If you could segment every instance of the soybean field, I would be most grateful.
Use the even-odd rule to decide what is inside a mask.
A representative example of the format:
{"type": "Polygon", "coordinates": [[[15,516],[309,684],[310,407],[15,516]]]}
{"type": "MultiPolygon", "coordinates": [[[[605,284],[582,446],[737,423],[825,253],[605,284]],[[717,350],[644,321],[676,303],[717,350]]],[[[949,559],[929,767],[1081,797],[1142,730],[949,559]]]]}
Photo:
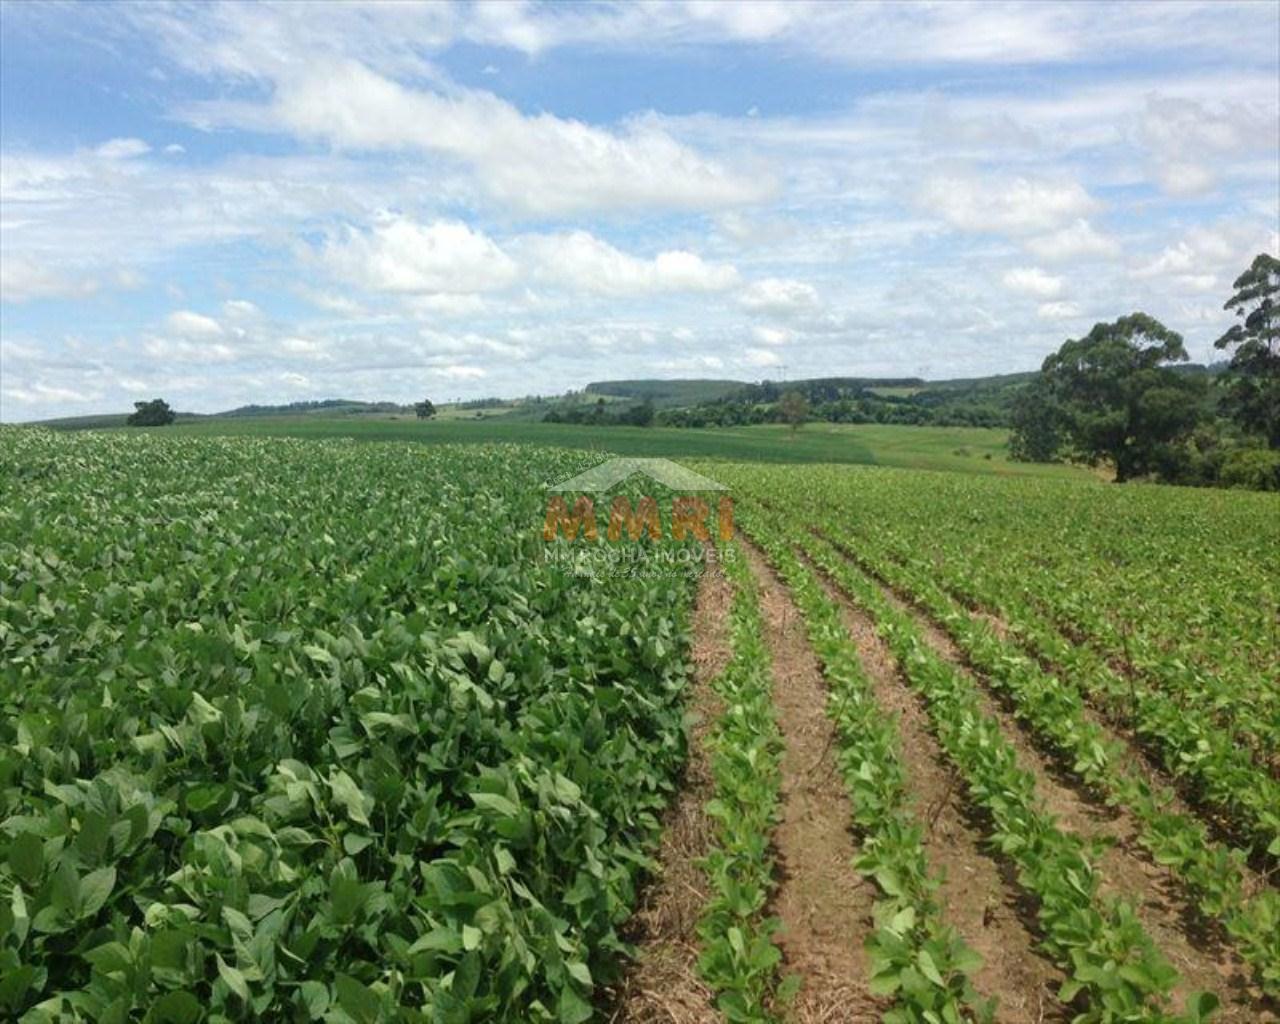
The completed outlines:
{"type": "Polygon", "coordinates": [[[47,432],[0,430],[0,1013],[25,1021],[633,1022],[1248,1022],[1276,1020],[1280,986],[1280,503],[1274,495],[1104,484],[1083,474],[1028,478],[849,465],[690,462],[732,496],[734,529],[672,537],[664,503],[661,535],[605,528],[607,499],[595,496],[600,536],[544,537],[547,486],[599,463],[601,455],[546,447],[47,432]],[[663,571],[600,571],[591,545],[636,548],[663,571]]]}
{"type": "Polygon", "coordinates": [[[681,702],[691,589],[676,581],[615,577],[584,586],[540,558],[543,485],[591,465],[581,454],[535,449],[444,449],[323,442],[104,437],[7,430],[0,434],[0,703],[0,1008],[25,1020],[587,1020],[594,987],[618,965],[619,936],[684,752],[681,702]]]}

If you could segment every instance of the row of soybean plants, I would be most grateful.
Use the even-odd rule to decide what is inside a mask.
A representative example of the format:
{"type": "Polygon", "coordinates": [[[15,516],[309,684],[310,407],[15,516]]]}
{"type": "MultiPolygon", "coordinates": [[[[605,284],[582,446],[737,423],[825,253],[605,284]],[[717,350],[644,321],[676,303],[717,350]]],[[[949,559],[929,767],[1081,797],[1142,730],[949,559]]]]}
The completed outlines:
{"type": "MultiPolygon", "coordinates": [[[[1039,507],[1032,499],[1043,482],[1005,481],[1010,493],[992,492],[985,481],[971,492],[968,477],[941,492],[956,502],[939,509],[930,503],[942,474],[904,473],[875,476],[869,488],[863,474],[806,468],[805,490],[838,537],[917,569],[972,607],[998,612],[1029,650],[1079,686],[1082,694],[1119,726],[1130,727],[1195,801],[1222,817],[1257,857],[1280,857],[1280,781],[1273,777],[1276,744],[1267,738],[1280,723],[1280,690],[1275,686],[1277,649],[1253,614],[1266,602],[1266,588],[1280,582],[1273,559],[1258,558],[1245,569],[1235,545],[1205,540],[1195,558],[1174,538],[1165,554],[1166,572],[1175,582],[1155,583],[1138,608],[1153,601],[1184,610],[1189,625],[1199,612],[1188,605],[1188,594],[1203,594],[1206,580],[1224,580],[1210,607],[1217,621],[1239,623],[1238,654],[1225,664],[1258,666],[1269,656],[1274,670],[1255,667],[1246,686],[1235,669],[1216,682],[1200,673],[1183,687],[1145,673],[1121,671],[1089,643],[1073,643],[1048,608],[1055,603],[1088,604],[1091,591],[1071,596],[1072,574],[1028,563],[1027,549],[1042,553],[1045,565],[1060,561],[1061,530],[1075,531],[1074,561],[1098,567],[1108,549],[1102,524],[1091,532],[1064,522],[1056,526],[1029,514],[1020,531],[1007,523],[1011,509],[1039,507]],[[990,517],[999,521],[1002,546],[995,550],[980,542],[990,517]],[[1269,583],[1247,597],[1247,582],[1272,566],[1269,583]],[[1198,589],[1186,588],[1170,566],[1203,578],[1198,589]],[[1095,537],[1096,550],[1083,549],[1080,534],[1095,537]],[[893,513],[877,519],[872,512],[888,509],[893,513]],[[1248,608],[1227,607],[1232,600],[1248,608]]],[[[1085,521],[1099,524],[1102,516],[1169,500],[1183,513],[1192,496],[1153,488],[1115,508],[1097,487],[1079,486],[1056,496],[1080,503],[1075,509],[1085,521]]],[[[1257,502],[1247,501],[1234,514],[1258,516],[1257,502]]],[[[1253,524],[1259,535],[1278,529],[1261,518],[1253,524]]],[[[1266,495],[1236,495],[1247,500],[1266,495]]]]}
{"type": "MultiPolygon", "coordinates": [[[[1188,783],[1195,798],[1221,810],[1261,853],[1280,857],[1280,782],[1275,777],[1280,706],[1272,700],[1280,689],[1272,686],[1269,698],[1226,682],[1210,685],[1202,672],[1181,671],[1160,676],[1126,667],[1087,641],[1065,635],[1071,630],[1052,614],[1047,597],[1059,589],[1050,576],[1027,577],[1015,563],[993,559],[958,564],[958,558],[941,566],[930,560],[929,570],[948,583],[948,589],[972,607],[992,609],[1005,619],[1028,649],[1074,678],[1086,682],[1091,696],[1111,720],[1129,727],[1156,753],[1165,769],[1188,783]],[[1229,721],[1219,711],[1230,708],[1229,721]]],[[[898,561],[912,562],[908,546],[900,541],[892,550],[898,561]]],[[[1253,678],[1255,685],[1276,675],[1260,669],[1253,678]]],[[[941,542],[959,548],[962,539],[941,542]]],[[[879,530],[879,541],[893,533],[879,530]]]]}
{"type": "Polygon", "coordinates": [[[1168,809],[1174,794],[1157,780],[1147,781],[1126,768],[1129,751],[1090,719],[1080,689],[1069,675],[1049,673],[1016,643],[1000,636],[982,616],[965,608],[919,564],[903,565],[886,556],[873,538],[861,538],[856,546],[834,540],[836,529],[830,521],[822,524],[828,543],[813,542],[829,564],[840,565],[835,550],[866,568],[912,602],[945,630],[973,666],[1013,702],[1017,716],[1028,724],[1037,739],[1056,754],[1064,770],[1106,797],[1109,802],[1132,810],[1141,826],[1139,838],[1157,862],[1168,866],[1194,896],[1201,913],[1221,921],[1256,974],[1265,991],[1280,995],[1280,895],[1270,888],[1251,893],[1243,875],[1244,853],[1217,844],[1200,819],[1168,809]]]}
{"type": "Polygon", "coordinates": [[[840,474],[823,467],[802,467],[792,475],[796,492],[819,496],[826,507],[843,511],[845,531],[874,532],[908,556],[928,557],[940,573],[963,584],[976,575],[989,595],[1012,595],[1034,606],[1072,641],[1085,643],[1122,671],[1158,690],[1247,746],[1274,771],[1280,743],[1280,690],[1273,684],[1280,671],[1280,498],[1274,495],[1178,488],[1114,487],[1079,481],[1008,479],[856,467],[840,474]]]}
{"type": "MultiPolygon", "coordinates": [[[[1187,714],[1181,728],[1176,716],[1154,723],[1147,733],[1177,746],[1179,760],[1194,765],[1201,737],[1213,747],[1205,759],[1214,763],[1244,765],[1251,758],[1274,775],[1280,743],[1280,649],[1277,612],[1280,595],[1280,504],[1274,495],[1141,488],[1117,495],[1115,488],[1089,489],[1077,498],[1078,508],[1061,509],[1051,518],[1006,510],[1003,515],[984,505],[981,513],[1000,525],[985,542],[975,543],[972,527],[942,545],[940,559],[976,589],[975,599],[989,600],[1007,594],[1045,628],[1067,640],[1107,671],[1109,698],[1118,711],[1126,706],[1120,692],[1132,685],[1162,696],[1187,714]],[[1229,762],[1222,757],[1231,744],[1245,747],[1229,762]]],[[[903,534],[907,551],[920,547],[903,534]]],[[[1266,796],[1274,809],[1276,790],[1266,796]]]]}
{"type": "MultiPolygon", "coordinates": [[[[901,564],[913,566],[919,578],[931,578],[973,607],[996,610],[1028,650],[1056,668],[1063,679],[1077,686],[1115,722],[1132,728],[1171,775],[1184,781],[1195,800],[1224,814],[1257,854],[1280,857],[1280,783],[1239,739],[1239,732],[1220,725],[1213,706],[1232,704],[1236,721],[1257,737],[1268,733],[1270,717],[1280,722],[1280,709],[1269,717],[1262,709],[1251,710],[1247,692],[1212,698],[1192,685],[1195,696],[1145,676],[1120,672],[1087,643],[1071,643],[1045,608],[1049,598],[1065,589],[1062,582],[1046,572],[1027,574],[1016,558],[994,556],[979,558],[970,551],[967,531],[956,525],[934,531],[927,544],[913,550],[897,523],[861,524],[853,531],[841,510],[862,499],[832,479],[826,516],[836,536],[858,539],[859,549],[875,550],[901,564]]],[[[1205,574],[1221,571],[1216,563],[1202,566],[1205,574]]],[[[1280,688],[1270,687],[1273,696],[1280,696],[1280,688]]]]}
{"type": "MultiPolygon", "coordinates": [[[[901,1023],[989,1021],[993,1009],[976,995],[968,976],[982,962],[940,918],[936,879],[929,876],[922,845],[922,829],[907,802],[907,781],[899,756],[896,724],[878,708],[854,646],[839,621],[838,612],[806,569],[783,549],[769,543],[766,548],[800,605],[811,641],[832,687],[829,711],[838,729],[840,766],[851,793],[862,848],[856,868],[880,887],[875,930],[868,940],[874,994],[895,997],[885,1019],[901,1023]]],[[[761,624],[756,580],[736,544],[726,549],[722,561],[736,589],[730,619],[733,659],[712,684],[724,707],[708,737],[716,793],[707,810],[717,823],[715,846],[704,861],[712,892],[700,924],[702,974],[717,992],[717,1006],[731,1021],[771,1021],[784,1008],[798,978],[778,979],[779,951],[771,939],[778,924],[765,911],[774,884],[771,833],[776,821],[782,742],[774,716],[769,656],[761,624]]]]}
{"type": "Polygon", "coordinates": [[[737,1022],[766,1022],[776,1020],[774,1007],[783,1003],[793,983],[777,978],[782,954],[772,939],[779,923],[766,912],[775,881],[772,835],[777,819],[781,774],[782,739],[774,712],[770,658],[763,631],[755,579],[736,545],[722,547],[720,561],[734,589],[728,625],[733,654],[726,668],[710,682],[722,708],[706,738],[715,794],[704,810],[714,822],[714,844],[702,863],[711,888],[698,928],[701,947],[700,972],[716,993],[716,1004],[727,1020],[737,1022]]]}
{"type": "Polygon", "coordinates": [[[982,1022],[992,1019],[994,1005],[977,995],[970,978],[983,961],[942,919],[937,894],[939,880],[930,874],[923,846],[924,831],[909,801],[909,782],[901,757],[897,721],[880,708],[854,643],[840,620],[839,611],[810,571],[794,557],[781,534],[756,516],[744,524],[790,590],[803,618],[810,642],[821,663],[830,688],[828,710],[836,728],[839,766],[850,795],[860,850],[855,869],[875,883],[879,893],[874,914],[875,926],[866,943],[872,969],[871,993],[893,999],[883,1019],[894,1024],[982,1022]]]}
{"type": "Polygon", "coordinates": [[[586,1021],[596,988],[617,967],[619,935],[684,754],[682,708],[691,589],[685,580],[617,574],[585,579],[546,557],[540,537],[546,483],[585,469],[590,457],[546,450],[72,434],[0,429],[0,1010],[0,1018],[54,1020],[586,1021]]]}
{"type": "Polygon", "coordinates": [[[1033,776],[1018,766],[1015,749],[1002,734],[999,723],[983,713],[974,681],[931,648],[910,615],[893,606],[873,580],[843,559],[831,558],[803,524],[781,522],[763,510],[741,515],[749,530],[756,521],[770,522],[819,565],[874,622],[894,653],[908,682],[922,694],[939,744],[965,780],[970,798],[989,815],[990,842],[1017,866],[1019,884],[1035,897],[1044,948],[1068,975],[1059,997],[1080,1009],[1075,1021],[1085,1024],[1133,1020],[1196,1021],[1205,1019],[1219,1003],[1213,993],[1193,993],[1182,1012],[1169,1007],[1169,996],[1179,976],[1146,933],[1129,902],[1102,894],[1088,844],[1076,834],[1061,830],[1052,815],[1042,811],[1033,776]]]}

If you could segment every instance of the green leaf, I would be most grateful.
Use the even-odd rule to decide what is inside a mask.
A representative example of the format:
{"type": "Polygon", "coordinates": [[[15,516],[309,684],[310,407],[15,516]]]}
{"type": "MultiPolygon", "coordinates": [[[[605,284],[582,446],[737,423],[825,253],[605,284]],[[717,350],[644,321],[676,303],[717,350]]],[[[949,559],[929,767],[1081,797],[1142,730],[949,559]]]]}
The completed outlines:
{"type": "Polygon", "coordinates": [[[873,995],[886,996],[896,992],[901,984],[900,973],[896,970],[889,970],[873,976],[870,981],[868,986],[873,995]]]}
{"type": "Polygon", "coordinates": [[[201,1018],[203,1012],[201,1004],[195,995],[186,991],[173,991],[160,996],[152,1005],[148,1019],[154,1024],[193,1024],[201,1018]]]}
{"type": "Polygon", "coordinates": [[[100,971],[104,973],[120,972],[126,970],[133,962],[129,948],[121,943],[113,941],[106,943],[86,952],[82,957],[100,971]]]}
{"type": "Polygon", "coordinates": [[[803,976],[797,973],[788,973],[778,985],[775,991],[775,1000],[783,1008],[789,1007],[793,1003],[803,986],[803,976]]]}
{"type": "Polygon", "coordinates": [[[222,912],[223,919],[228,925],[233,935],[245,941],[253,936],[253,925],[247,916],[239,910],[228,906],[224,906],[222,912]]]}
{"type": "Polygon", "coordinates": [[[353,821],[366,827],[370,824],[365,809],[366,799],[371,806],[374,801],[365,795],[348,773],[340,769],[330,775],[328,782],[335,800],[344,806],[348,816],[353,821]]]}
{"type": "Polygon", "coordinates": [[[317,1020],[322,1018],[330,1006],[330,996],[328,988],[323,983],[308,980],[303,982],[300,988],[300,995],[311,1019],[317,1020]]]}
{"type": "Polygon", "coordinates": [[[23,831],[15,838],[10,847],[8,861],[16,875],[30,886],[36,886],[43,870],[43,841],[33,833],[23,831]]]}
{"type": "Polygon", "coordinates": [[[328,665],[335,663],[335,659],[329,651],[321,647],[314,645],[304,645],[302,649],[308,657],[317,662],[328,665]]]}
{"type": "Polygon", "coordinates": [[[1195,1024],[1209,1020],[1220,1005],[1220,998],[1212,992],[1196,992],[1187,998],[1187,1014],[1195,1024]]]}
{"type": "Polygon", "coordinates": [[[92,872],[80,880],[80,917],[91,917],[104,905],[114,888],[116,880],[116,869],[112,867],[105,867],[92,872]]]}
{"type": "Polygon", "coordinates": [[[984,963],[983,957],[975,950],[968,946],[963,946],[953,954],[952,961],[955,970],[970,976],[980,970],[984,963]]]}
{"type": "Polygon", "coordinates": [[[372,844],[374,840],[368,836],[352,833],[348,833],[343,836],[343,848],[347,854],[354,857],[372,844]]]}
{"type": "Polygon", "coordinates": [[[68,860],[63,858],[54,874],[50,894],[50,905],[52,909],[70,915],[74,913],[79,903],[80,881],[77,872],[68,860]]]}
{"type": "Polygon", "coordinates": [[[351,976],[339,973],[334,980],[339,1005],[359,1024],[372,1024],[379,1019],[381,1008],[380,1002],[376,994],[361,982],[351,976]]]}
{"type": "Polygon", "coordinates": [[[561,1024],[582,1024],[593,1016],[594,1011],[591,1005],[570,986],[566,986],[561,989],[557,1009],[557,1016],[561,1024]]]}
{"type": "Polygon", "coordinates": [[[217,954],[216,959],[219,976],[227,984],[228,988],[242,1000],[247,1003],[250,998],[250,994],[245,976],[238,968],[230,966],[224,961],[221,955],[217,954]]]}
{"type": "Polygon", "coordinates": [[[474,792],[469,794],[474,803],[480,807],[492,810],[505,817],[517,817],[520,812],[519,806],[507,798],[498,794],[479,792],[474,792]]]}
{"type": "Polygon", "coordinates": [[[930,981],[938,987],[945,987],[946,983],[938,970],[932,955],[925,949],[921,948],[917,955],[916,962],[922,974],[930,981]]]}

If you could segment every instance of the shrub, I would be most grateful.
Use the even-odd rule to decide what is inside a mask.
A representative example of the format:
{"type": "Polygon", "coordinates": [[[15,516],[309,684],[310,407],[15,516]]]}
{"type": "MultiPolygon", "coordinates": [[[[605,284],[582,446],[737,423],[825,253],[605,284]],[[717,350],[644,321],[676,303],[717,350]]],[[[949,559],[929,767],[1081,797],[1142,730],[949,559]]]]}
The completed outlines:
{"type": "Polygon", "coordinates": [[[1280,491],[1280,451],[1258,448],[1246,448],[1230,452],[1223,461],[1218,481],[1223,487],[1242,488],[1264,491],[1280,491]]]}

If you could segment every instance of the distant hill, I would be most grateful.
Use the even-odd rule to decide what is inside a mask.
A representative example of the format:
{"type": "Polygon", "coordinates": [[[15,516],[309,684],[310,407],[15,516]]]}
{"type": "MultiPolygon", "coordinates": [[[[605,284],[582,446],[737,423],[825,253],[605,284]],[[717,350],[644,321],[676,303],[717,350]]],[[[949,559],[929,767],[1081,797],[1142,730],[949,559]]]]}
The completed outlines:
{"type": "Polygon", "coordinates": [[[336,415],[379,413],[413,413],[412,406],[387,401],[373,402],[344,399],[328,399],[324,400],[302,401],[276,405],[261,405],[251,404],[214,414],[220,417],[258,417],[280,415],[296,416],[309,414],[336,415]]]}
{"type": "MultiPolygon", "coordinates": [[[[211,414],[176,412],[176,422],[180,423],[213,418],[256,418],[276,416],[321,415],[328,416],[369,414],[374,413],[413,413],[412,407],[392,402],[371,402],[343,399],[322,400],[263,405],[251,404],[211,414]]],[[[113,413],[61,418],[39,421],[37,425],[64,430],[112,429],[125,426],[128,413],[113,413]]]]}
{"type": "Polygon", "coordinates": [[[747,386],[747,382],[730,380],[702,379],[638,379],[592,382],[585,387],[584,392],[594,395],[609,396],[643,401],[647,399],[660,408],[694,405],[718,400],[734,394],[747,386]]]}
{"type": "MultiPolygon", "coordinates": [[[[34,422],[33,425],[68,431],[109,429],[126,426],[128,413],[114,413],[110,414],[97,414],[74,417],[64,417],[34,422]]],[[[197,421],[208,418],[202,414],[177,412],[175,422],[180,423],[197,421]]]]}

